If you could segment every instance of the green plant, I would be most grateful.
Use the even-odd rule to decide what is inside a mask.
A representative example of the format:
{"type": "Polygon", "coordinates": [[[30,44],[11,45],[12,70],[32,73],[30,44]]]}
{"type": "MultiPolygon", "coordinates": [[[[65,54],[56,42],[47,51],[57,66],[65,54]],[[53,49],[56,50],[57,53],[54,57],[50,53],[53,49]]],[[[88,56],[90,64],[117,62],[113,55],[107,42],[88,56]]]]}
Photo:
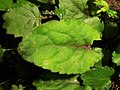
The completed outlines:
{"type": "MultiPolygon", "coordinates": [[[[119,44],[117,48],[115,42],[120,38],[116,34],[113,36],[105,34],[104,30],[106,29],[107,25],[101,19],[96,16],[89,16],[89,11],[87,3],[90,0],[41,0],[35,1],[38,5],[31,0],[19,0],[15,3],[10,0],[7,2],[5,0],[1,0],[0,6],[0,10],[6,11],[3,17],[5,21],[3,28],[7,29],[7,34],[13,34],[17,37],[23,37],[22,42],[20,42],[18,47],[15,49],[22,57],[24,59],[28,62],[33,63],[37,66],[51,71],[50,73],[46,71],[44,73],[40,74],[38,78],[34,80],[33,85],[36,86],[37,90],[93,90],[91,89],[100,90],[109,90],[112,84],[112,77],[116,72],[116,65],[120,66],[119,61],[119,44]],[[110,41],[105,42],[105,47],[102,39],[111,36],[114,40],[109,42],[110,41]],[[98,46],[94,45],[94,41],[102,42],[98,46]],[[111,44],[115,47],[112,50],[109,45],[111,44]],[[110,62],[112,53],[113,55],[113,59],[112,63],[110,62]],[[62,75],[68,76],[65,79],[62,75]],[[108,56],[106,58],[105,54],[106,52],[108,56]],[[113,65],[111,67],[109,63],[113,65]],[[104,63],[104,61],[107,62],[108,63],[104,63]],[[5,4],[9,4],[6,6],[5,4]]],[[[107,12],[109,17],[117,17],[117,12],[109,9],[109,4],[105,1],[102,0],[94,2],[98,6],[102,7],[97,13],[103,12],[107,12]]],[[[16,65],[16,71],[18,70],[19,73],[25,73],[23,69],[21,70],[18,68],[21,67],[16,65]]],[[[21,89],[25,86],[19,83],[20,87],[14,86],[13,89],[16,88],[21,89]]],[[[115,24],[109,24],[108,27],[110,26],[114,28],[119,27],[115,24]]],[[[0,47],[0,54],[2,58],[3,51],[0,47]]],[[[12,50],[14,48],[5,48],[4,51],[7,51],[8,49],[12,50]]],[[[117,73],[120,74],[119,70],[117,73]]]]}
{"type": "Polygon", "coordinates": [[[109,7],[109,4],[104,0],[96,0],[94,3],[101,8],[100,9],[100,10],[97,11],[97,13],[105,12],[109,15],[108,16],[113,18],[117,17],[117,12],[113,10],[112,11],[109,7]]]}

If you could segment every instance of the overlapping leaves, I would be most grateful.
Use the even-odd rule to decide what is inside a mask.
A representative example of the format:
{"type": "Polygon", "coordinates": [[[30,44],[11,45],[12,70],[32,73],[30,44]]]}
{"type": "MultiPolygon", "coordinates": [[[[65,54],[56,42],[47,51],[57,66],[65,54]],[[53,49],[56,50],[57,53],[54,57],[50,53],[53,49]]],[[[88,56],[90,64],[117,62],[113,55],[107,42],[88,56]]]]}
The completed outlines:
{"type": "Polygon", "coordinates": [[[92,44],[93,40],[100,40],[101,32],[103,29],[103,25],[99,20],[98,18],[89,18],[82,20],[79,19],[85,17],[84,9],[87,8],[86,2],[87,4],[87,0],[82,1],[74,0],[76,1],[70,0],[66,2],[64,0],[60,0],[60,7],[61,9],[65,9],[64,19],[69,19],[71,20],[52,21],[40,26],[40,14],[37,6],[28,2],[23,2],[15,4],[4,16],[4,18],[6,21],[4,25],[4,26],[7,30],[8,33],[15,33],[16,36],[24,36],[23,41],[20,45],[20,52],[25,59],[36,64],[36,65],[53,71],[54,72],[65,73],[69,74],[74,73],[82,73],[86,71],[91,67],[95,64],[94,63],[98,62],[101,57],[101,53],[97,51],[90,48],[91,43],[92,44]],[[69,18],[76,18],[80,20],[72,20],[69,18]],[[67,16],[72,16],[70,17],[65,17],[67,16]],[[36,29],[34,28],[39,27],[36,29]],[[81,5],[83,6],[78,6],[81,5]]]}
{"type": "MultiPolygon", "coordinates": [[[[7,2],[4,4],[8,3],[8,6],[3,5],[2,7],[0,3],[0,9],[4,10],[9,8],[9,10],[4,16],[5,21],[4,28],[6,28],[8,33],[13,33],[17,36],[23,36],[23,40],[20,44],[19,48],[18,49],[23,58],[28,61],[31,62],[40,67],[51,70],[53,72],[58,72],[64,74],[64,73],[71,74],[80,74],[84,73],[84,75],[82,75],[82,79],[84,80],[84,84],[88,85],[94,88],[100,89],[109,86],[110,82],[110,77],[113,73],[113,70],[107,67],[103,68],[99,68],[93,69],[89,72],[90,68],[91,67],[102,58],[102,54],[100,49],[91,48],[90,46],[93,42],[95,40],[100,40],[102,29],[103,31],[103,25],[98,18],[94,17],[95,18],[87,18],[90,17],[86,14],[88,13],[86,4],[88,0],[59,0],[60,2],[60,8],[55,10],[55,13],[63,20],[59,21],[52,21],[47,23],[40,26],[40,14],[37,6],[28,2],[21,2],[26,0],[17,0],[17,2],[20,2],[12,6],[11,10],[10,8],[11,6],[11,2],[7,2]],[[99,82],[98,81],[99,79],[103,79],[99,82]],[[94,79],[92,78],[95,77],[94,79]]],[[[71,84],[70,80],[57,80],[51,81],[53,80],[49,81],[35,81],[34,84],[37,88],[38,90],[42,88],[45,89],[57,89],[66,90],[71,89],[76,90],[80,89],[87,90],[91,89],[87,85],[87,89],[86,88],[86,87],[80,87],[78,82],[72,82],[71,84]]],[[[37,0],[44,3],[47,3],[46,0],[37,0]]],[[[0,50],[1,54],[3,50],[0,50]]]]}
{"type": "MultiPolygon", "coordinates": [[[[96,61],[97,63],[102,56],[100,51],[99,53],[99,50],[91,49],[89,45],[91,45],[94,39],[95,40],[100,40],[101,33],[96,27],[92,27],[91,25],[84,23],[84,21],[72,20],[65,20],[67,21],[62,20],[60,21],[55,21],[49,22],[43,25],[42,25],[32,32],[28,34],[24,37],[23,41],[20,45],[20,49],[19,51],[25,59],[36,64],[38,66],[42,67],[46,69],[52,70],[54,72],[65,73],[69,74],[74,73],[82,73],[88,70],[89,70],[89,68],[93,66],[96,61]]],[[[99,20],[98,23],[101,27],[101,24],[99,20]]]]}

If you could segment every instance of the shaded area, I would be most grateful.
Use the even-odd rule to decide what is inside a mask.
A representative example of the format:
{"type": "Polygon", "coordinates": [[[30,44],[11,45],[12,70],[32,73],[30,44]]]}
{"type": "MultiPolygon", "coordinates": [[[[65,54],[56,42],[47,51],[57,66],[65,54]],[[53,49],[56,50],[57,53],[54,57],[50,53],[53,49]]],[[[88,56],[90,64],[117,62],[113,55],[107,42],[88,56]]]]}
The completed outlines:
{"type": "MultiPolygon", "coordinates": [[[[111,78],[112,84],[110,90],[118,90],[120,87],[120,79],[119,75],[120,71],[120,67],[116,65],[116,64],[112,62],[112,54],[115,50],[116,46],[120,43],[120,0],[105,0],[108,2],[110,9],[117,11],[118,15],[117,13],[117,17],[113,18],[110,17],[106,14],[108,13],[102,12],[101,13],[99,16],[100,19],[102,19],[100,20],[104,22],[104,29],[103,33],[102,40],[98,41],[94,41],[92,47],[98,47],[102,48],[103,52],[102,66],[108,66],[114,68],[115,72],[113,76],[111,78]]],[[[88,3],[88,6],[91,8],[89,8],[92,13],[89,15],[93,16],[97,14],[93,13],[97,10],[93,9],[96,8],[93,4],[92,2],[96,1],[94,0],[89,0],[87,1],[91,3],[88,3]],[[92,4],[92,8],[91,6],[92,4]]],[[[97,11],[98,9],[99,9],[98,7],[97,11]]]]}

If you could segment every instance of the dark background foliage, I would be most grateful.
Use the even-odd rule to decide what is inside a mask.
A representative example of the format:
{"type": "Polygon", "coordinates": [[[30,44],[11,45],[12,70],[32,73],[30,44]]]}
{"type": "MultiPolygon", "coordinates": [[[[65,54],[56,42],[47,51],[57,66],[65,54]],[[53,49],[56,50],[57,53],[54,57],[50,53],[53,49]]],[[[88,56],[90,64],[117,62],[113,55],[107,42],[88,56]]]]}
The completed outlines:
{"type": "MultiPolygon", "coordinates": [[[[53,79],[58,79],[58,77],[62,79],[71,77],[71,75],[60,75],[57,73],[51,73],[51,71],[42,69],[41,67],[38,67],[33,64],[30,63],[24,60],[21,56],[17,51],[17,48],[19,44],[22,40],[22,37],[15,37],[14,34],[6,34],[6,30],[2,27],[4,23],[4,21],[2,17],[5,12],[6,11],[0,11],[0,43],[2,47],[2,48],[6,50],[3,54],[2,59],[0,62],[0,86],[3,88],[0,88],[0,89],[7,90],[11,90],[11,86],[14,84],[17,85],[22,84],[24,88],[24,90],[36,90],[32,83],[38,76],[43,75],[41,78],[44,80],[48,80],[52,78],[53,79]],[[50,77],[42,77],[46,74],[48,74],[48,73],[53,75],[50,77]]],[[[48,17],[43,19],[42,18],[41,23],[44,23],[51,20],[60,20],[60,18],[56,15],[42,14],[41,10],[55,10],[55,6],[59,7],[58,6],[58,3],[54,4],[45,3],[41,3],[36,0],[27,0],[37,5],[42,5],[39,9],[41,13],[44,17],[46,16],[48,17]]],[[[18,2],[16,1],[18,0],[13,0],[14,3],[18,2]]]]}
{"type": "MultiPolygon", "coordinates": [[[[41,79],[45,80],[54,79],[58,79],[58,78],[62,79],[70,77],[74,75],[60,75],[57,73],[52,73],[48,70],[45,70],[40,67],[35,66],[35,65],[28,62],[23,59],[19,53],[18,53],[16,48],[17,48],[19,44],[22,40],[22,37],[16,37],[12,34],[6,34],[6,30],[1,26],[4,24],[4,21],[2,17],[5,12],[6,11],[0,11],[0,43],[3,49],[7,49],[6,50],[3,55],[1,60],[0,61],[0,86],[4,87],[3,88],[3,90],[10,90],[12,84],[16,84],[17,85],[21,84],[26,88],[23,90],[36,90],[36,89],[32,84],[32,83],[37,77],[41,75],[42,76],[41,79]],[[47,77],[42,77],[46,74],[51,74],[51,77],[45,76],[47,77]]],[[[94,41],[92,47],[102,47],[104,56],[102,60],[102,65],[105,66],[113,67],[115,69],[115,73],[111,78],[112,82],[111,88],[112,90],[116,90],[117,87],[120,87],[120,82],[119,77],[120,69],[117,65],[112,62],[112,54],[116,47],[120,41],[120,13],[119,15],[120,7],[120,2],[116,0],[106,0],[109,4],[111,9],[118,11],[118,17],[113,19],[107,16],[106,13],[102,12],[99,18],[102,20],[103,20],[105,27],[103,33],[102,40],[98,41],[94,41]],[[110,30],[114,30],[116,29],[117,31],[113,37],[106,37],[106,33],[109,34],[113,32],[110,30]],[[111,24],[110,22],[117,24],[117,27],[112,26],[109,24],[111,24]],[[112,3],[117,4],[114,6],[112,6],[112,3]],[[118,4],[119,2],[119,6],[118,4]],[[115,7],[116,6],[118,7],[115,7]]],[[[42,19],[40,23],[44,23],[51,20],[58,20],[59,22],[60,18],[57,15],[43,14],[42,11],[49,10],[47,11],[55,10],[55,6],[59,8],[59,2],[60,1],[56,0],[56,4],[45,3],[41,3],[36,0],[27,0],[37,5],[41,5],[41,7],[39,7],[39,9],[42,15],[47,18],[42,19]]],[[[94,6],[94,4],[92,8],[91,5],[94,0],[89,0],[88,3],[89,9],[88,7],[90,16],[94,16],[90,13],[92,11],[90,10],[95,10],[94,6]]],[[[16,1],[18,0],[13,0],[14,3],[18,2],[16,1]]],[[[82,85],[82,80],[79,80],[81,83],[82,85]]]]}

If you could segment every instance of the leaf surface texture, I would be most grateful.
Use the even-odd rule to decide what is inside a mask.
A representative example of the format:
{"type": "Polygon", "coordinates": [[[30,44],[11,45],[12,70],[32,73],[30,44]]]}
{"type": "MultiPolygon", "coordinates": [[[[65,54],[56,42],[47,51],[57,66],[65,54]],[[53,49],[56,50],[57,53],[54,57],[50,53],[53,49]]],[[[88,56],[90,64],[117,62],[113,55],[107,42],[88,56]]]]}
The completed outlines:
{"type": "Polygon", "coordinates": [[[87,11],[86,9],[88,8],[87,5],[87,1],[89,0],[59,0],[59,7],[61,8],[56,9],[55,13],[61,18],[66,19],[72,19],[70,18],[75,19],[81,19],[82,18],[83,19],[87,17],[88,17],[86,10],[87,11]]]}
{"type": "Polygon", "coordinates": [[[0,0],[0,10],[3,10],[4,11],[12,7],[13,3],[13,0],[0,0]]]}
{"type": "Polygon", "coordinates": [[[114,71],[112,68],[106,67],[98,67],[96,68],[91,69],[93,70],[88,71],[83,74],[82,74],[81,78],[82,78],[84,85],[88,85],[92,87],[93,89],[100,90],[108,90],[110,88],[111,82],[110,77],[113,75],[114,71]]]}
{"type": "Polygon", "coordinates": [[[40,26],[32,32],[28,34],[23,38],[23,42],[20,43],[19,51],[26,60],[33,63],[38,66],[51,70],[53,72],[65,73],[70,74],[74,73],[74,74],[78,73],[82,73],[86,71],[91,67],[97,62],[98,62],[100,58],[101,60],[102,54],[100,50],[92,49],[90,47],[91,43],[92,45],[93,40],[100,40],[101,33],[99,29],[98,31],[97,28],[91,26],[91,25],[84,23],[84,21],[72,20],[63,20],[59,21],[55,21],[49,22],[40,26]]]}
{"type": "Polygon", "coordinates": [[[87,86],[80,86],[78,82],[67,80],[52,80],[46,81],[36,80],[36,82],[35,80],[33,84],[36,86],[37,90],[92,90],[91,87],[87,86]]]}
{"type": "Polygon", "coordinates": [[[40,14],[37,6],[28,2],[21,2],[23,3],[19,3],[15,4],[9,12],[5,13],[4,18],[6,22],[5,21],[4,28],[8,29],[7,30],[7,33],[11,34],[15,34],[17,36],[22,36],[26,35],[26,34],[34,29],[38,26],[40,25],[40,14]]]}

